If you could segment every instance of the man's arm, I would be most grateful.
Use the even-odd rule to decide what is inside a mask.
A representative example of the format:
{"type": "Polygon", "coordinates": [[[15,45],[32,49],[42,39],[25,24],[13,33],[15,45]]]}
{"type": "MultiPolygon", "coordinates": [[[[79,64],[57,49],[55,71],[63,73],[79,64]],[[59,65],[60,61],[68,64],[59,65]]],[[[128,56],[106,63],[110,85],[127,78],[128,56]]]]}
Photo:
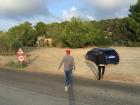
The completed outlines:
{"type": "Polygon", "coordinates": [[[74,57],[73,59],[73,69],[75,70],[76,69],[75,64],[74,57]]]}
{"type": "Polygon", "coordinates": [[[59,71],[64,62],[64,56],[58,68],[59,71]]]}

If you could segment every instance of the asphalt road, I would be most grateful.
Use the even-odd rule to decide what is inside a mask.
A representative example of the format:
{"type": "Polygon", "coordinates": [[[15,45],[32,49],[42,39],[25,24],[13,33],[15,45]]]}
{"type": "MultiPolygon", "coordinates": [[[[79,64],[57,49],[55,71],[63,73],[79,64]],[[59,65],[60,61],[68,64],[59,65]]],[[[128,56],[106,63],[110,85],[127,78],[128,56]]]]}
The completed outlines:
{"type": "Polygon", "coordinates": [[[68,93],[64,91],[64,76],[62,75],[45,74],[39,73],[23,72],[25,71],[8,70],[0,69],[0,105],[140,105],[140,84],[136,84],[132,83],[133,84],[119,83],[113,82],[101,80],[102,81],[91,79],[86,79],[78,77],[74,77],[73,80],[73,86],[69,89],[68,93]]]}

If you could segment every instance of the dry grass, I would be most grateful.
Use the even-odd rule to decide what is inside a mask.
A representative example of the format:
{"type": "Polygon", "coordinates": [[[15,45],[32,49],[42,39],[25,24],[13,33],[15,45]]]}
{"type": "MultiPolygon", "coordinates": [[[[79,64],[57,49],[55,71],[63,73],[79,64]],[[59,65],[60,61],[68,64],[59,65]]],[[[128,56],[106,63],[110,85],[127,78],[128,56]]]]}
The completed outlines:
{"type": "MultiPolygon", "coordinates": [[[[105,80],[125,81],[132,82],[130,81],[136,82],[140,82],[140,69],[139,71],[140,65],[140,56],[139,51],[140,53],[140,47],[130,47],[132,48],[126,47],[117,47],[114,49],[116,49],[120,56],[120,63],[117,65],[109,65],[106,67],[106,71],[104,77],[105,80]]],[[[28,55],[27,60],[30,63],[28,67],[24,69],[30,71],[45,72],[49,72],[57,74],[62,74],[63,72],[63,67],[59,72],[58,70],[58,66],[62,58],[65,54],[65,49],[61,48],[40,48],[36,49],[25,54],[27,54],[28,55]]],[[[91,78],[96,79],[97,77],[97,69],[96,65],[89,61],[86,61],[85,59],[85,55],[87,51],[91,49],[92,48],[82,48],[80,49],[72,49],[72,55],[74,56],[76,64],[76,71],[74,71],[74,75],[76,75],[91,78]]],[[[16,59],[16,57],[4,57],[0,56],[0,66],[4,66],[5,63],[8,62],[9,59],[16,59]]]]}

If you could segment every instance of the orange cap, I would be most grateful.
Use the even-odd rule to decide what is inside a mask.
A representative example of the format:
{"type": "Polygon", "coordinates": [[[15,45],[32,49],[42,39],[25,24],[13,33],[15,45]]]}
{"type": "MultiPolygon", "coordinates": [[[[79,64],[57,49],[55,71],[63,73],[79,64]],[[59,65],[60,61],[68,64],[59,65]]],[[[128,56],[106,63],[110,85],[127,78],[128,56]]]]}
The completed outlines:
{"type": "Polygon", "coordinates": [[[65,53],[66,51],[66,54],[70,54],[71,50],[70,49],[66,49],[65,53]]]}

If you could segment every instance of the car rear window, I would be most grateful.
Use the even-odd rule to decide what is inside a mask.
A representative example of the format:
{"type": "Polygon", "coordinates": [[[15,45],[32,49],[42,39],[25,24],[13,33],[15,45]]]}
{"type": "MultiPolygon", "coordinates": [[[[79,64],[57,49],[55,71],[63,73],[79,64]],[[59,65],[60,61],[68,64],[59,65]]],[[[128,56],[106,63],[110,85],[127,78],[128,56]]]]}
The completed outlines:
{"type": "Polygon", "coordinates": [[[116,55],[117,54],[115,50],[112,50],[108,51],[104,51],[105,55],[116,55]]]}

